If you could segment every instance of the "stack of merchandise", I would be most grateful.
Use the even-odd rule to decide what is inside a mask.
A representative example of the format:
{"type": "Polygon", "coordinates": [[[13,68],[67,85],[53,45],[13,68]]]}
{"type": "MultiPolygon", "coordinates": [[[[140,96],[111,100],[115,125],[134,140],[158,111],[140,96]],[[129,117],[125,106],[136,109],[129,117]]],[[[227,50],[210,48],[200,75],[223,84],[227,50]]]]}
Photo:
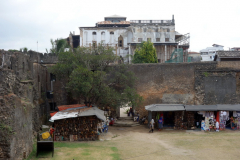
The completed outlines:
{"type": "Polygon", "coordinates": [[[239,131],[240,127],[240,112],[236,112],[237,118],[237,128],[239,131]]]}
{"type": "Polygon", "coordinates": [[[220,130],[225,130],[226,126],[226,121],[230,120],[229,119],[229,112],[227,111],[220,111],[220,130]]]}
{"type": "Polygon", "coordinates": [[[55,140],[58,141],[69,141],[67,140],[76,141],[97,140],[98,137],[97,132],[97,124],[101,121],[95,116],[85,116],[87,117],[68,118],[69,119],[56,120],[54,121],[56,129],[55,130],[55,140]]]}
{"type": "Polygon", "coordinates": [[[183,128],[183,118],[182,111],[177,111],[179,112],[175,112],[175,124],[174,129],[178,129],[178,130],[183,128]]]}
{"type": "Polygon", "coordinates": [[[194,127],[195,126],[194,121],[195,123],[194,116],[194,112],[186,112],[187,118],[187,127],[190,128],[194,127]]]}

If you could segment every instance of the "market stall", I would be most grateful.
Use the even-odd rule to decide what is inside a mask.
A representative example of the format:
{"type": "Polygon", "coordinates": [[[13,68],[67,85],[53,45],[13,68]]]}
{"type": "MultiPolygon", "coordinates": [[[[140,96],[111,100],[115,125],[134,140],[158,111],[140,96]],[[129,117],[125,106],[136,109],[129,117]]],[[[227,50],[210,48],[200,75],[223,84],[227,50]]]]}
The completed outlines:
{"type": "MultiPolygon", "coordinates": [[[[152,118],[153,118],[156,123],[159,120],[160,117],[164,118],[163,119],[163,126],[169,128],[179,129],[186,128],[184,121],[184,111],[185,109],[183,105],[181,104],[154,104],[146,106],[145,107],[145,108],[148,112],[148,122],[150,122],[152,118]]],[[[157,126],[159,124],[155,123],[156,127],[155,125],[156,128],[157,126]]]]}
{"type": "Polygon", "coordinates": [[[55,128],[55,135],[54,139],[57,141],[80,141],[97,140],[98,138],[98,124],[103,122],[106,121],[106,117],[104,115],[104,111],[101,110],[96,107],[92,107],[82,106],[84,107],[71,108],[57,112],[49,121],[54,122],[55,128]]]}
{"type": "Polygon", "coordinates": [[[200,116],[194,116],[197,117],[201,116],[199,117],[201,118],[194,119],[194,123],[197,127],[197,124],[201,125],[201,130],[208,131],[216,129],[216,125],[217,109],[217,105],[185,105],[185,107],[186,111],[191,112],[195,113],[193,114],[198,114],[200,116]]]}
{"type": "Polygon", "coordinates": [[[240,104],[219,104],[217,105],[219,112],[220,129],[220,130],[224,130],[225,128],[238,129],[239,131],[240,127],[240,104]]]}

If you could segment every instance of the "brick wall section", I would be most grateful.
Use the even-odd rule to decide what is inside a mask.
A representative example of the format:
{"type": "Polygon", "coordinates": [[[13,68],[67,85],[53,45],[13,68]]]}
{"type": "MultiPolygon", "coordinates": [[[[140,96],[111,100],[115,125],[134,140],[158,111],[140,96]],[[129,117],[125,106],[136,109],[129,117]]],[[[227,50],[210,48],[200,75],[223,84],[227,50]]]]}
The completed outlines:
{"type": "Polygon", "coordinates": [[[200,63],[190,63],[168,64],[139,64],[131,65],[129,69],[134,72],[137,78],[137,81],[135,85],[138,93],[144,98],[144,102],[139,106],[135,108],[140,114],[141,116],[148,115],[148,114],[144,107],[147,105],[159,103],[164,104],[184,104],[193,105],[202,104],[206,105],[213,104],[233,104],[240,103],[240,73],[239,71],[240,63],[235,61],[235,65],[231,65],[232,62],[202,62],[200,63]]]}

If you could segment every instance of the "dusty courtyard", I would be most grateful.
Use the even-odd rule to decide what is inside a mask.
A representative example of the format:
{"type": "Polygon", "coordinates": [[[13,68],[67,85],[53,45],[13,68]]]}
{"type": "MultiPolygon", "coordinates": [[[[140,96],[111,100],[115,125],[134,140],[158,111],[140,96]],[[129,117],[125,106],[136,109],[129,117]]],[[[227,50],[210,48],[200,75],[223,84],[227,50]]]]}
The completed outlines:
{"type": "MultiPolygon", "coordinates": [[[[148,133],[148,129],[144,126],[137,126],[135,127],[109,127],[109,133],[102,136],[100,141],[86,142],[61,142],[60,145],[55,145],[55,150],[54,159],[100,159],[127,159],[132,160],[136,159],[140,160],[163,159],[205,159],[222,159],[226,160],[231,159],[240,159],[240,131],[232,131],[228,130],[220,132],[209,132],[205,133],[200,131],[184,131],[186,130],[178,131],[172,130],[154,131],[154,133],[148,133]],[[70,146],[74,144],[74,148],[70,146]]],[[[39,159],[51,159],[50,154],[41,156],[39,159]]],[[[36,159],[32,157],[31,159],[36,159]]]]}

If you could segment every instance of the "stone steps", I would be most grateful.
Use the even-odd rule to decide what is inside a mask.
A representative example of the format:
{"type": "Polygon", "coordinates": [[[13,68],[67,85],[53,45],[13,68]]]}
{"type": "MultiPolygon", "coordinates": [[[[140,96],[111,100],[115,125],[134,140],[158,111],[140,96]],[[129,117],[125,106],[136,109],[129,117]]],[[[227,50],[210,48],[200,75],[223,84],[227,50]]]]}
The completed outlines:
{"type": "Polygon", "coordinates": [[[134,122],[133,119],[133,117],[122,117],[120,118],[115,122],[113,126],[118,127],[131,127],[141,125],[137,122],[134,122]]]}

